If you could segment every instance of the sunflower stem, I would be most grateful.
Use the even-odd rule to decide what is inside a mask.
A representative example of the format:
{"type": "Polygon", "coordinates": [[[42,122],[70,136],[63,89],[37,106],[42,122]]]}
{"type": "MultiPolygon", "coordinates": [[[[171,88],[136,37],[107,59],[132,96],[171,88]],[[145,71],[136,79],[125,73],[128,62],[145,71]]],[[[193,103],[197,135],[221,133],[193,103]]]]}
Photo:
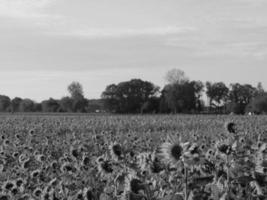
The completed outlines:
{"type": "Polygon", "coordinates": [[[148,185],[146,185],[146,189],[147,199],[150,200],[151,200],[151,193],[150,189],[148,185]]]}
{"type": "Polygon", "coordinates": [[[227,168],[227,195],[231,194],[230,193],[230,166],[229,157],[227,154],[227,164],[226,162],[227,168]]]}
{"type": "Polygon", "coordinates": [[[184,167],[185,173],[185,200],[188,200],[188,170],[186,166],[184,167]]]}

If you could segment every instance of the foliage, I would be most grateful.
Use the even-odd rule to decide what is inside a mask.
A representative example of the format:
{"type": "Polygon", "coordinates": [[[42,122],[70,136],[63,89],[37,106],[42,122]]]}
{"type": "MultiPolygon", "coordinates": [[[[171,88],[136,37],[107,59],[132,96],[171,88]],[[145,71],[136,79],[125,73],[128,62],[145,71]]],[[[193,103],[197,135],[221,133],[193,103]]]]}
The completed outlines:
{"type": "Polygon", "coordinates": [[[72,107],[73,103],[74,100],[72,98],[68,97],[64,97],[62,98],[61,98],[59,102],[61,111],[64,112],[73,112],[73,105],[72,107]]]}
{"type": "Polygon", "coordinates": [[[244,114],[245,112],[246,106],[249,104],[253,97],[255,97],[257,94],[257,89],[251,85],[250,84],[246,84],[242,85],[238,83],[234,83],[236,84],[231,84],[231,88],[229,96],[230,101],[235,105],[235,108],[239,108],[234,110],[236,114],[244,114]]]}
{"type": "Polygon", "coordinates": [[[215,107],[216,109],[226,103],[228,99],[229,90],[227,86],[222,82],[210,83],[212,82],[207,82],[206,85],[207,91],[206,93],[209,99],[210,108],[211,107],[215,107]]]}
{"type": "Polygon", "coordinates": [[[112,84],[106,87],[106,90],[102,93],[102,97],[104,100],[106,108],[111,111],[119,113],[140,113],[144,104],[149,102],[151,98],[156,96],[159,90],[159,88],[153,84],[147,81],[144,81],[140,79],[132,79],[132,80],[124,82],[119,83],[118,85],[112,84]]]}
{"type": "Polygon", "coordinates": [[[259,114],[263,114],[267,113],[267,95],[266,93],[262,93],[262,94],[257,96],[254,98],[253,99],[247,107],[246,111],[249,112],[251,112],[259,114]]]}
{"type": "Polygon", "coordinates": [[[161,97],[162,101],[166,102],[167,106],[173,113],[188,112],[199,109],[199,103],[201,95],[200,95],[203,88],[203,86],[201,82],[197,82],[194,81],[190,82],[186,82],[182,84],[174,83],[176,84],[170,84],[166,86],[165,87],[162,92],[162,96],[161,97]]]}
{"type": "Polygon", "coordinates": [[[42,101],[42,111],[45,112],[57,112],[59,110],[60,106],[57,100],[51,98],[48,100],[42,101]]]}
{"type": "Polygon", "coordinates": [[[204,85],[201,81],[189,81],[184,72],[178,69],[173,69],[168,72],[166,76],[169,83],[160,91],[159,87],[148,81],[144,81],[140,79],[134,79],[116,84],[112,84],[108,85],[101,95],[101,99],[90,100],[85,98],[82,85],[78,82],[72,82],[67,88],[71,96],[66,96],[59,99],[50,98],[39,103],[29,99],[24,99],[17,97],[11,100],[8,96],[0,95],[0,112],[89,112],[101,112],[124,113],[214,113],[226,113],[245,114],[246,112],[257,113],[255,114],[265,113],[264,98],[265,93],[261,83],[254,87],[249,84],[238,84],[240,83],[231,84],[229,89],[223,82],[216,82],[214,83],[208,82],[204,85]],[[206,105],[204,91],[209,100],[209,110],[206,105]]]}
{"type": "Polygon", "coordinates": [[[8,111],[9,105],[10,107],[11,102],[9,97],[4,95],[0,95],[0,111],[4,112],[2,111],[8,111]]]}
{"type": "Polygon", "coordinates": [[[166,73],[165,77],[165,81],[166,80],[168,84],[184,84],[184,83],[189,81],[189,79],[186,75],[185,72],[179,69],[175,69],[175,68],[170,70],[166,73]]]}
{"type": "Polygon", "coordinates": [[[18,97],[15,97],[15,98],[11,100],[11,108],[13,112],[18,112],[19,110],[20,104],[22,101],[22,99],[18,97]]]}
{"type": "Polygon", "coordinates": [[[78,82],[73,82],[68,86],[68,90],[70,94],[72,99],[83,99],[84,97],[83,93],[83,89],[82,85],[78,82]]]}
{"type": "Polygon", "coordinates": [[[35,109],[35,102],[30,99],[23,99],[20,104],[19,110],[23,112],[33,112],[35,109]]]}

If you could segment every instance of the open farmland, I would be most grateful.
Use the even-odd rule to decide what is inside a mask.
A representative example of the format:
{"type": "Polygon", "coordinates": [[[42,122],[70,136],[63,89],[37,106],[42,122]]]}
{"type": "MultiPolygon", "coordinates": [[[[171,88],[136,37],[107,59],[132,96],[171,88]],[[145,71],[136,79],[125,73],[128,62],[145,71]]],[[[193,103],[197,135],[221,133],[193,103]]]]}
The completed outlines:
{"type": "Polygon", "coordinates": [[[235,116],[169,115],[79,115],[39,115],[0,115],[0,180],[1,194],[0,199],[96,199],[186,199],[215,199],[266,199],[267,191],[267,146],[267,116],[235,116]]]}

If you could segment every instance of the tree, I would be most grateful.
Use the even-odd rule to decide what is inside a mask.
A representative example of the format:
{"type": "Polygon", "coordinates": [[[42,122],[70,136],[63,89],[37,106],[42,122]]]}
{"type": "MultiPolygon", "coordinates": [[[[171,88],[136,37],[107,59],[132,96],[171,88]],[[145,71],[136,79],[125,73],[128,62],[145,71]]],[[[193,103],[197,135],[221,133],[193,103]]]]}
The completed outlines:
{"type": "Polygon", "coordinates": [[[165,86],[162,92],[162,97],[167,104],[167,107],[174,113],[188,113],[194,111],[196,111],[197,103],[197,97],[196,93],[195,82],[186,82],[182,84],[174,83],[176,84],[169,84],[165,86]]]}
{"type": "Polygon", "coordinates": [[[154,84],[147,81],[144,81],[140,79],[132,79],[132,80],[124,82],[119,83],[118,85],[114,84],[112,84],[106,87],[105,91],[102,93],[102,97],[105,105],[108,110],[119,113],[139,113],[142,111],[142,107],[145,102],[146,102],[151,98],[157,95],[159,90],[159,87],[155,86],[154,84]]]}
{"type": "Polygon", "coordinates": [[[165,80],[166,80],[168,84],[184,84],[184,83],[189,81],[190,80],[186,77],[185,72],[179,69],[172,69],[168,71],[165,76],[165,80]]]}
{"type": "Polygon", "coordinates": [[[33,101],[30,99],[23,99],[20,104],[19,110],[22,112],[31,112],[35,111],[34,108],[35,108],[35,104],[34,101],[33,101]]]}
{"type": "Polygon", "coordinates": [[[0,95],[0,112],[3,112],[8,111],[9,107],[10,109],[11,101],[9,97],[4,95],[0,95]]]}
{"type": "Polygon", "coordinates": [[[267,93],[263,93],[265,94],[261,94],[254,98],[253,99],[248,105],[246,109],[247,112],[251,112],[259,114],[266,114],[267,112],[267,93]]]}
{"type": "Polygon", "coordinates": [[[161,95],[160,104],[160,111],[169,113],[168,112],[178,113],[185,112],[183,113],[195,112],[199,112],[202,110],[203,106],[203,101],[201,100],[202,94],[204,88],[204,84],[200,81],[186,81],[188,82],[181,83],[175,82],[177,83],[166,85],[162,91],[161,95]]]}
{"type": "Polygon", "coordinates": [[[63,112],[73,112],[73,104],[74,100],[72,98],[68,97],[64,97],[59,100],[60,110],[63,112]]]}
{"type": "Polygon", "coordinates": [[[102,99],[90,99],[92,100],[88,100],[88,104],[86,110],[86,112],[98,112],[96,111],[101,112],[99,111],[103,112],[104,110],[104,103],[102,99]]]}
{"type": "Polygon", "coordinates": [[[112,112],[120,112],[120,100],[121,98],[119,96],[118,86],[115,84],[110,84],[112,85],[108,85],[105,90],[102,94],[101,96],[104,101],[104,107],[108,110],[112,112]]]}
{"type": "Polygon", "coordinates": [[[68,86],[68,90],[71,96],[71,98],[76,99],[83,99],[84,97],[83,93],[83,89],[82,85],[78,82],[73,82],[68,86]]]}
{"type": "Polygon", "coordinates": [[[203,107],[204,103],[203,105],[203,100],[201,99],[203,91],[204,91],[204,84],[200,81],[193,81],[190,83],[192,83],[195,90],[196,106],[196,110],[199,112],[203,109],[204,105],[203,107]]]}
{"type": "Polygon", "coordinates": [[[84,98],[80,98],[78,99],[74,99],[72,107],[73,109],[73,111],[78,112],[86,112],[86,111],[88,104],[88,100],[84,98]]]}
{"type": "Polygon", "coordinates": [[[230,101],[230,107],[234,107],[233,112],[237,114],[244,114],[245,112],[246,107],[250,102],[253,98],[253,97],[257,96],[257,88],[256,88],[249,84],[246,84],[242,85],[238,83],[234,83],[236,84],[231,84],[231,88],[229,96],[230,101]]]}
{"type": "Polygon", "coordinates": [[[152,97],[142,105],[141,109],[141,113],[157,113],[159,112],[160,104],[160,98],[155,96],[156,97],[152,97]]]}
{"type": "Polygon", "coordinates": [[[50,99],[42,101],[41,106],[42,104],[42,111],[45,112],[57,112],[59,110],[60,106],[57,100],[56,100],[52,98],[50,98],[50,99]]]}
{"type": "Polygon", "coordinates": [[[258,95],[265,95],[265,91],[263,87],[261,82],[260,81],[257,85],[257,91],[258,95]]]}
{"type": "Polygon", "coordinates": [[[227,101],[229,92],[229,88],[222,82],[210,83],[212,82],[207,82],[206,85],[206,89],[207,89],[206,93],[209,99],[210,108],[215,108],[218,112],[218,109],[223,108],[225,104],[227,101]]]}
{"type": "Polygon", "coordinates": [[[18,97],[15,97],[15,98],[11,100],[11,108],[12,112],[18,112],[19,110],[20,104],[22,101],[22,99],[18,97]]]}
{"type": "Polygon", "coordinates": [[[40,103],[36,103],[35,101],[33,111],[36,112],[42,112],[42,104],[40,103]]]}

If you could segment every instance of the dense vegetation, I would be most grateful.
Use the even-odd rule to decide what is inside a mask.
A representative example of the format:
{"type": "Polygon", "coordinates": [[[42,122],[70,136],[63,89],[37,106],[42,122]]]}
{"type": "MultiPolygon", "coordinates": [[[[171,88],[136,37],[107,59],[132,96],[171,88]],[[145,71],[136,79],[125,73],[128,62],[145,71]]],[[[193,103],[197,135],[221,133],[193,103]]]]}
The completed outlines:
{"type": "Polygon", "coordinates": [[[33,199],[38,200],[42,199],[85,200],[93,199],[98,200],[134,199],[161,200],[177,199],[200,200],[204,199],[225,200],[266,199],[267,191],[267,118],[263,116],[246,116],[156,115],[93,116],[79,115],[75,116],[59,115],[2,115],[0,122],[0,199],[17,199],[22,200],[33,199]]]}
{"type": "Polygon", "coordinates": [[[116,84],[111,84],[106,87],[101,96],[101,99],[95,100],[89,100],[85,98],[82,85],[78,82],[74,82],[69,85],[68,89],[70,96],[63,97],[58,100],[52,98],[43,101],[39,103],[35,102],[30,99],[24,99],[17,97],[10,99],[8,96],[0,95],[0,112],[88,112],[86,113],[95,112],[130,113],[216,113],[220,114],[225,113],[230,113],[243,114],[248,113],[263,114],[267,113],[267,94],[260,83],[255,87],[249,84],[232,83],[228,88],[223,82],[217,82],[213,83],[209,82],[204,83],[200,81],[190,81],[181,70],[174,69],[168,72],[166,76],[167,84],[161,89],[153,83],[139,79],[134,79],[116,84]],[[203,101],[207,96],[208,102],[203,101]]]}

